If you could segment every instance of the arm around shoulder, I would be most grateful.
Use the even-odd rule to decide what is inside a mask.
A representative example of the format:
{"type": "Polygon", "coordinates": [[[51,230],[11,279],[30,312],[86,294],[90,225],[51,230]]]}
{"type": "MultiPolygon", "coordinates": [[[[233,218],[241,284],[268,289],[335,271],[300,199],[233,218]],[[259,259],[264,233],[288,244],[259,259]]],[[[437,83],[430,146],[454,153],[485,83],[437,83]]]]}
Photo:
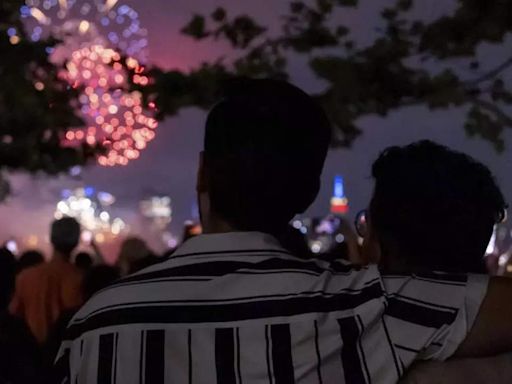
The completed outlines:
{"type": "Polygon", "coordinates": [[[490,279],[487,293],[483,301],[473,326],[470,332],[453,357],[457,358],[464,357],[478,357],[491,356],[512,351],[512,279],[507,278],[494,277],[490,279]]]}

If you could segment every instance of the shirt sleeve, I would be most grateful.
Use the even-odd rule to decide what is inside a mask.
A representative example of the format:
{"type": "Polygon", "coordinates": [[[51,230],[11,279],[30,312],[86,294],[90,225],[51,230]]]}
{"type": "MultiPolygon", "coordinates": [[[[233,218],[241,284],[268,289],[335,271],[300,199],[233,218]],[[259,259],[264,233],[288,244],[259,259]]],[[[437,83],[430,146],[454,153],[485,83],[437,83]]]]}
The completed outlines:
{"type": "Polygon", "coordinates": [[[489,278],[485,276],[471,275],[455,275],[436,273],[407,276],[383,276],[383,282],[386,293],[386,308],[384,318],[387,324],[393,344],[404,362],[408,365],[417,360],[433,360],[444,361],[453,355],[469,333],[475,321],[482,302],[486,294],[489,278]]]}

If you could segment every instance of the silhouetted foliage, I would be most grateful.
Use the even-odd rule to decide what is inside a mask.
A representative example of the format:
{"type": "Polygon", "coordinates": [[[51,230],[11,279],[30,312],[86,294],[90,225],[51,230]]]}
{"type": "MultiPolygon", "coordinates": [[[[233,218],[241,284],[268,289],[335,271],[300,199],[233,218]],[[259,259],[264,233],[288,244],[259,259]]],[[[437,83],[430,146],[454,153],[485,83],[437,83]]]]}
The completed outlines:
{"type": "MultiPolygon", "coordinates": [[[[290,1],[288,14],[282,15],[281,30],[277,35],[248,15],[233,16],[220,7],[205,15],[196,14],[181,31],[195,40],[212,39],[229,43],[235,52],[234,59],[220,58],[216,61],[202,64],[188,72],[166,71],[156,68],[150,70],[152,81],[147,87],[134,86],[142,91],[147,103],[155,102],[159,119],[177,114],[182,108],[194,106],[208,109],[219,99],[222,82],[234,76],[289,78],[289,59],[295,55],[305,56],[313,73],[327,84],[324,90],[313,96],[324,106],[336,128],[333,137],[333,146],[350,146],[361,134],[358,124],[359,118],[369,115],[385,116],[392,112],[408,106],[425,106],[433,110],[464,106],[468,110],[465,126],[467,134],[490,141],[499,152],[504,149],[504,130],[512,127],[512,117],[508,114],[512,100],[512,91],[504,75],[512,66],[512,56],[490,69],[489,64],[480,62],[477,50],[483,43],[495,44],[510,54],[505,38],[512,30],[512,1],[458,0],[456,11],[432,21],[417,20],[414,0],[395,0],[394,5],[382,9],[377,27],[368,26],[369,33],[378,30],[378,34],[369,45],[358,47],[348,26],[338,23],[340,12],[357,9],[360,2],[356,0],[290,1]]],[[[0,5],[0,118],[0,200],[10,191],[2,171],[17,170],[54,174],[67,171],[70,167],[87,163],[101,148],[82,147],[70,148],[63,144],[62,137],[66,130],[83,124],[76,114],[78,90],[69,87],[58,75],[59,68],[49,61],[49,49],[59,43],[53,40],[33,42],[26,38],[18,12],[23,0],[1,0],[0,5]],[[14,27],[21,40],[13,45],[7,32],[14,27]]]]}
{"type": "MultiPolygon", "coordinates": [[[[0,5],[0,132],[0,171],[18,170],[54,174],[66,171],[73,166],[85,164],[89,158],[94,157],[95,149],[87,146],[72,148],[64,146],[62,141],[63,135],[68,128],[80,126],[83,122],[75,115],[77,90],[68,87],[68,83],[58,78],[58,68],[49,61],[49,52],[58,42],[53,40],[33,42],[26,38],[19,12],[20,6],[25,3],[21,0],[1,0],[0,5]],[[13,44],[9,35],[15,29],[18,40],[13,44]]],[[[0,178],[0,200],[4,199],[9,189],[4,173],[0,178]]]]}
{"type": "Polygon", "coordinates": [[[358,0],[313,0],[308,2],[291,1],[288,14],[282,16],[281,33],[275,36],[248,16],[231,17],[225,9],[218,8],[209,16],[196,15],[182,32],[197,40],[211,39],[226,41],[241,54],[231,61],[219,60],[186,73],[155,71],[154,85],[146,90],[147,98],[156,98],[161,117],[177,113],[181,107],[196,105],[206,109],[216,100],[217,88],[224,79],[237,75],[260,77],[288,78],[290,54],[305,55],[308,59],[311,70],[328,84],[325,90],[315,96],[326,109],[336,129],[333,139],[333,146],[350,146],[361,133],[357,124],[360,117],[373,114],[385,116],[391,112],[407,106],[426,106],[432,110],[466,106],[468,111],[465,127],[468,134],[490,141],[499,152],[504,149],[504,128],[512,128],[512,117],[507,114],[507,108],[512,102],[512,93],[503,76],[512,65],[512,57],[484,73],[476,51],[482,43],[501,44],[505,53],[511,50],[504,41],[507,34],[512,31],[512,1],[458,0],[457,9],[451,14],[432,21],[414,19],[414,0],[396,0],[394,4],[381,10],[378,35],[370,45],[357,47],[349,28],[336,22],[344,8],[359,6],[358,0]],[[461,71],[462,64],[467,71],[461,71]],[[431,69],[438,68],[440,73],[431,69]]]}

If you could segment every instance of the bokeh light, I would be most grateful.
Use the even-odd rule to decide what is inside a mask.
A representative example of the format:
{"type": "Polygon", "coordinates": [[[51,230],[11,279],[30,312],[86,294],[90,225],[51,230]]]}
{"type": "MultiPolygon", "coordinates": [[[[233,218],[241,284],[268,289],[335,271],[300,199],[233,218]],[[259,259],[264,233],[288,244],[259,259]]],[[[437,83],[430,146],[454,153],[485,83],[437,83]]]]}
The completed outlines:
{"type": "MultiPolygon", "coordinates": [[[[85,143],[92,146],[102,145],[106,152],[98,157],[98,164],[105,166],[127,165],[129,161],[137,159],[150,141],[154,139],[158,122],[152,117],[154,105],[145,112],[141,94],[127,91],[129,82],[145,86],[149,84],[149,79],[144,73],[144,67],[139,64],[146,59],[147,31],[141,27],[137,13],[134,9],[115,0],[27,0],[20,11],[32,40],[37,41],[51,35],[63,41],[51,53],[52,61],[58,64],[66,64],[61,76],[69,82],[70,86],[83,90],[79,97],[79,112],[87,125],[81,129],[74,129],[65,133],[63,140],[66,145],[75,146],[85,143]],[[135,73],[131,79],[127,68],[135,73]]],[[[44,84],[35,84],[36,89],[43,90],[44,84]]]]}
{"type": "MultiPolygon", "coordinates": [[[[94,45],[73,52],[62,76],[75,87],[81,87],[83,91],[79,98],[81,112],[87,125],[85,129],[77,131],[68,131],[65,136],[66,141],[72,145],[85,141],[88,145],[102,144],[106,149],[106,153],[98,158],[99,164],[105,166],[127,165],[129,161],[139,158],[140,152],[147,147],[147,143],[155,138],[155,131],[159,123],[152,117],[146,114],[142,106],[142,95],[137,92],[129,92],[120,87],[127,82],[128,73],[124,69],[123,65],[118,66],[114,64],[120,64],[121,56],[115,50],[106,48],[100,45],[94,45]]],[[[139,64],[135,59],[130,58],[130,63],[138,68],[139,64]]],[[[146,76],[136,75],[140,78],[146,76]]]]}
{"type": "Polygon", "coordinates": [[[91,44],[99,44],[113,48],[122,53],[142,61],[146,61],[148,41],[147,36],[147,30],[141,26],[138,12],[131,7],[116,0],[25,0],[25,6],[21,7],[20,12],[32,40],[37,41],[51,35],[63,41],[65,45],[75,44],[72,50],[83,47],[75,45],[80,43],[91,44]]]}
{"type": "Polygon", "coordinates": [[[105,192],[96,192],[94,188],[89,187],[72,190],[66,190],[62,191],[62,198],[57,204],[54,216],[57,220],[66,217],[73,217],[80,223],[84,232],[84,241],[87,242],[94,236],[98,242],[98,236],[103,238],[103,242],[106,238],[111,239],[129,230],[127,226],[122,219],[115,217],[108,211],[116,199],[112,195],[105,192]]]}

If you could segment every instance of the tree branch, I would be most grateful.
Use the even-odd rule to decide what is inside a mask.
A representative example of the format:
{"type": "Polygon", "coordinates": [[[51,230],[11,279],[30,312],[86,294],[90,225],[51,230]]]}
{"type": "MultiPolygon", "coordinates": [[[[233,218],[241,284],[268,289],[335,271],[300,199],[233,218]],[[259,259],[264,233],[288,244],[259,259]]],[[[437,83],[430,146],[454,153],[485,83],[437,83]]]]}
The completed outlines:
{"type": "Polygon", "coordinates": [[[512,117],[508,115],[499,107],[495,104],[491,102],[485,100],[477,99],[472,99],[472,102],[476,105],[494,114],[504,125],[509,127],[512,128],[512,117]]]}
{"type": "Polygon", "coordinates": [[[477,85],[483,82],[490,80],[494,78],[502,72],[512,66],[512,57],[510,57],[503,63],[491,71],[487,73],[476,79],[466,82],[465,85],[470,87],[473,86],[477,85]]]}

